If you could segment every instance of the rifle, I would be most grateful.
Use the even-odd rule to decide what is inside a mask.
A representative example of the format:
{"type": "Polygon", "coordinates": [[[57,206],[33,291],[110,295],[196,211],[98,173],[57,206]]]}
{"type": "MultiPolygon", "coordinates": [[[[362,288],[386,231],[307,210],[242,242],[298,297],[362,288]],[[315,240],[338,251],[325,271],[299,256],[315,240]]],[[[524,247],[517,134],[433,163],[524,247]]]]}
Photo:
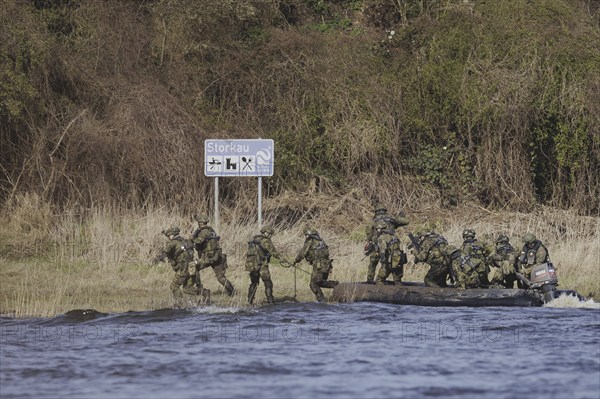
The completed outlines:
{"type": "Polygon", "coordinates": [[[369,240],[365,243],[363,250],[364,256],[361,260],[361,262],[364,261],[365,258],[377,250],[377,246],[376,245],[373,241],[369,240]]]}
{"type": "Polygon", "coordinates": [[[166,259],[166,255],[163,251],[163,253],[159,253],[159,254],[152,258],[151,263],[153,265],[157,265],[157,264],[165,261],[166,259]]]}
{"type": "Polygon", "coordinates": [[[375,243],[372,241],[370,240],[365,243],[363,250],[364,255],[367,256],[371,254],[371,253],[375,251],[376,247],[375,243]]]}
{"type": "Polygon", "coordinates": [[[412,233],[408,233],[408,236],[413,246],[417,251],[421,251],[420,245],[418,240],[412,233]]]}

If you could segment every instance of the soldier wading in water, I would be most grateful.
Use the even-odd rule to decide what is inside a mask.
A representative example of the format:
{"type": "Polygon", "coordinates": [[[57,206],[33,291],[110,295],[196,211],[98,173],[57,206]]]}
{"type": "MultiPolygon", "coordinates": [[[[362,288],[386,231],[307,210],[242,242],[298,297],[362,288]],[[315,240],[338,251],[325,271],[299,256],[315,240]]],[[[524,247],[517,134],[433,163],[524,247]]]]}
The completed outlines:
{"type": "Polygon", "coordinates": [[[216,233],[212,227],[208,225],[209,220],[206,215],[195,215],[194,218],[198,223],[198,227],[193,233],[191,238],[198,255],[198,261],[195,274],[199,280],[200,270],[211,266],[219,282],[226,290],[229,296],[233,296],[235,292],[234,288],[230,281],[226,278],[225,274],[227,267],[227,256],[222,251],[220,244],[220,238],[216,233]]]}
{"type": "Polygon", "coordinates": [[[183,295],[180,289],[182,286],[184,294],[193,295],[202,295],[207,304],[210,300],[210,291],[203,288],[199,276],[193,277],[195,271],[196,263],[194,260],[193,246],[192,242],[179,235],[180,231],[178,226],[163,230],[163,234],[169,239],[157,259],[162,260],[166,258],[169,262],[175,274],[171,282],[170,287],[175,302],[175,306],[179,307],[183,306],[183,295]]]}
{"type": "Polygon", "coordinates": [[[246,255],[245,269],[249,272],[251,282],[249,287],[248,296],[248,303],[252,304],[261,278],[265,286],[265,295],[269,304],[274,304],[273,289],[273,284],[268,266],[271,258],[274,257],[281,261],[282,266],[287,267],[291,267],[291,263],[283,258],[272,243],[271,238],[274,233],[274,229],[267,225],[260,230],[261,234],[255,235],[248,243],[248,249],[246,255]]]}
{"type": "Polygon", "coordinates": [[[339,283],[336,281],[329,281],[328,278],[332,268],[332,261],[329,256],[329,249],[327,245],[316,230],[309,228],[304,229],[305,240],[304,244],[293,263],[294,266],[299,263],[304,259],[313,267],[310,282],[310,288],[316,297],[317,301],[324,302],[325,298],[321,288],[333,288],[339,283]]]}

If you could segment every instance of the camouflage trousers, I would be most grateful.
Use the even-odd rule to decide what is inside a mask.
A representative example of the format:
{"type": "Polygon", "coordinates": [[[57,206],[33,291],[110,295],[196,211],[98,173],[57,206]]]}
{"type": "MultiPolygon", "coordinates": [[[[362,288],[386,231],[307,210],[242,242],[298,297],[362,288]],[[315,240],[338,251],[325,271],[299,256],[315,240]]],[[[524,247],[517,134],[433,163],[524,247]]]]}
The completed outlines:
{"type": "Polygon", "coordinates": [[[250,284],[248,292],[248,303],[252,304],[261,278],[265,287],[265,293],[268,303],[270,304],[274,303],[273,290],[273,285],[268,265],[264,265],[262,266],[257,266],[252,269],[249,274],[251,283],[250,284]]]}
{"type": "Polygon", "coordinates": [[[183,270],[176,271],[174,276],[170,284],[170,289],[174,299],[175,306],[179,307],[183,306],[184,302],[183,293],[190,295],[198,295],[198,289],[194,285],[193,279],[189,272],[187,268],[183,268],[183,270]],[[184,289],[182,294],[182,292],[180,288],[184,289]]]}
{"type": "Polygon", "coordinates": [[[502,261],[496,265],[498,266],[494,272],[492,279],[491,284],[504,286],[506,288],[514,288],[514,283],[518,282],[518,278],[515,272],[514,266],[507,261],[502,261]]]}
{"type": "Polygon", "coordinates": [[[235,294],[235,290],[233,286],[230,282],[225,275],[227,267],[227,255],[222,255],[214,262],[208,263],[201,266],[202,268],[210,266],[215,274],[218,281],[226,290],[229,296],[233,296],[235,294]]]}
{"type": "Polygon", "coordinates": [[[447,280],[449,276],[449,265],[445,262],[437,262],[429,264],[430,268],[424,278],[425,286],[434,287],[447,287],[447,280]]]}
{"type": "Polygon", "coordinates": [[[394,283],[400,284],[403,276],[404,261],[403,263],[402,258],[403,252],[393,254],[390,258],[390,261],[382,262],[378,273],[376,282],[382,285],[391,274],[393,279],[394,283]]]}
{"type": "Polygon", "coordinates": [[[317,301],[324,302],[325,298],[321,288],[333,288],[339,283],[336,281],[332,281],[328,280],[331,268],[330,269],[330,264],[331,264],[329,260],[324,260],[320,262],[316,261],[313,265],[313,269],[311,274],[310,287],[311,291],[315,294],[317,301]]]}
{"type": "Polygon", "coordinates": [[[476,288],[480,286],[479,277],[478,273],[474,269],[469,272],[465,271],[464,269],[460,267],[460,262],[458,262],[458,266],[455,262],[453,265],[453,269],[455,278],[455,287],[464,289],[469,288],[476,288]]]}
{"type": "Polygon", "coordinates": [[[369,262],[367,276],[367,282],[371,283],[375,280],[376,269],[379,262],[379,255],[375,252],[369,256],[369,262]]]}

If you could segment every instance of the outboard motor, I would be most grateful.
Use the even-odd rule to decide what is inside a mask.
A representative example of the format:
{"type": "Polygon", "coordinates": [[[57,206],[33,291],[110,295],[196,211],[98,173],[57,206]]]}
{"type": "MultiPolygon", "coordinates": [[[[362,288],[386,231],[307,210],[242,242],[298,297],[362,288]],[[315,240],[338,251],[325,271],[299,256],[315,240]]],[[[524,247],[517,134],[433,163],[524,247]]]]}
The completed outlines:
{"type": "Polygon", "coordinates": [[[531,271],[530,278],[530,289],[539,290],[543,293],[543,300],[545,304],[557,297],[559,293],[557,292],[558,280],[555,268],[552,263],[548,262],[534,266],[531,271]]]}

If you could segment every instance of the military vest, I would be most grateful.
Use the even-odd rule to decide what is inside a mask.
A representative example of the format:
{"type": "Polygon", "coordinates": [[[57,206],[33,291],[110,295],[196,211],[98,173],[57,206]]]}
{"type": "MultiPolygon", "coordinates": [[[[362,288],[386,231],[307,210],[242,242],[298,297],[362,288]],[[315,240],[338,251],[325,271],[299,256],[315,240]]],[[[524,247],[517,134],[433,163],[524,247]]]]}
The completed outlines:
{"type": "Polygon", "coordinates": [[[486,251],[484,247],[480,242],[476,240],[466,241],[463,245],[463,252],[472,258],[479,259],[485,259],[486,251]]]}
{"type": "Polygon", "coordinates": [[[269,263],[270,259],[270,254],[267,249],[263,246],[261,242],[264,236],[260,235],[255,235],[248,243],[248,248],[246,256],[246,261],[251,262],[262,265],[269,263]]]}
{"type": "Polygon", "coordinates": [[[315,260],[321,260],[328,259],[330,255],[329,252],[329,248],[322,238],[317,235],[309,235],[308,239],[312,240],[309,251],[307,255],[308,259],[309,263],[315,260]]]}
{"type": "MultiPolygon", "coordinates": [[[[546,248],[542,245],[541,241],[537,240],[533,248],[529,248],[525,245],[521,253],[520,262],[528,265],[532,265],[536,264],[536,258],[537,252],[540,247],[546,248]]],[[[537,263],[541,263],[546,262],[548,257],[546,255],[546,258],[538,261],[537,263]]],[[[546,252],[547,254],[547,249],[546,252]]]]}
{"type": "Polygon", "coordinates": [[[507,243],[502,243],[496,246],[496,254],[500,255],[500,257],[504,260],[508,259],[510,255],[511,254],[515,252],[514,248],[509,244],[507,243]]]}
{"type": "Polygon", "coordinates": [[[445,254],[445,249],[448,244],[447,240],[442,236],[436,233],[432,233],[424,237],[422,245],[429,253],[427,261],[430,262],[440,262],[444,260],[445,254]]]}
{"type": "Polygon", "coordinates": [[[171,261],[176,271],[188,266],[184,264],[193,259],[193,246],[191,241],[187,240],[180,236],[178,236],[173,238],[173,245],[169,249],[167,256],[171,261]]]}
{"type": "Polygon", "coordinates": [[[395,220],[391,216],[387,214],[377,214],[373,219],[368,229],[367,238],[372,241],[376,240],[376,233],[375,226],[378,222],[382,221],[386,223],[388,230],[392,230],[396,227],[394,226],[395,220]]]}
{"type": "Polygon", "coordinates": [[[206,250],[210,251],[214,251],[220,249],[220,242],[219,244],[220,237],[216,233],[212,227],[208,226],[204,226],[198,229],[193,233],[192,238],[194,240],[198,237],[203,230],[209,230],[208,234],[204,237],[203,241],[194,243],[196,251],[197,250],[199,254],[206,250]]]}

